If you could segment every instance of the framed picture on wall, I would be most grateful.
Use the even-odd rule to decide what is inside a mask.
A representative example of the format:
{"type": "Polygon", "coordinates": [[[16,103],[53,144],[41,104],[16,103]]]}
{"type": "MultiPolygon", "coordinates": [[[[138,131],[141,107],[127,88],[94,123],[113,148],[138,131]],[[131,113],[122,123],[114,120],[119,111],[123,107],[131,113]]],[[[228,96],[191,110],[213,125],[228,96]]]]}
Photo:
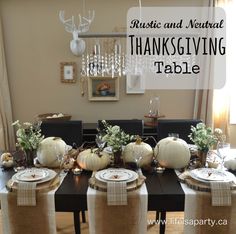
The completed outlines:
{"type": "Polygon", "coordinates": [[[128,74],[126,77],[126,93],[129,94],[144,94],[145,92],[144,81],[144,77],[141,75],[136,75],[128,74]]]}
{"type": "Polygon", "coordinates": [[[61,82],[64,83],[75,83],[76,81],[76,63],[74,62],[62,62],[61,61],[60,66],[61,82]]]}
{"type": "Polygon", "coordinates": [[[115,78],[109,77],[88,77],[88,97],[90,101],[118,101],[119,99],[119,81],[118,77],[113,77],[115,78]]]}

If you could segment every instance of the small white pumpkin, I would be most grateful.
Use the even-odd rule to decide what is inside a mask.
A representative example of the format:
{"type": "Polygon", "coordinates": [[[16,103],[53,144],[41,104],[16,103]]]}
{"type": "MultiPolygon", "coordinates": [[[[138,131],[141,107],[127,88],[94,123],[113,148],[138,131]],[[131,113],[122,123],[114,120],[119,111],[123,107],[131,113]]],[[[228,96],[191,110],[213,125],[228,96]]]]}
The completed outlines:
{"type": "Polygon", "coordinates": [[[66,169],[72,169],[74,167],[75,159],[73,158],[69,158],[68,161],[67,159],[63,165],[63,168],[66,169]]]}
{"type": "Polygon", "coordinates": [[[99,153],[97,148],[93,148],[95,149],[87,149],[79,153],[77,160],[78,165],[83,169],[87,170],[96,171],[106,168],[110,163],[110,155],[107,153],[103,151],[99,153]]]}
{"type": "Polygon", "coordinates": [[[65,155],[66,151],[66,144],[61,138],[57,137],[48,137],[44,139],[43,139],[39,145],[38,149],[37,150],[37,158],[39,163],[43,166],[50,167],[54,168],[59,167],[60,163],[58,159],[58,155],[59,156],[65,155]]]}
{"type": "Polygon", "coordinates": [[[153,159],[153,151],[152,147],[148,144],[141,141],[141,138],[139,138],[134,142],[132,142],[126,145],[123,152],[123,158],[124,162],[128,163],[129,162],[136,162],[137,159],[137,162],[140,158],[139,166],[141,167],[150,165],[153,159]]]}
{"type": "Polygon", "coordinates": [[[10,154],[12,153],[6,152],[2,154],[1,157],[1,163],[3,167],[8,167],[6,168],[13,167],[14,162],[13,160],[13,156],[10,154]]]}
{"type": "Polygon", "coordinates": [[[224,165],[227,169],[235,171],[236,169],[236,159],[231,159],[226,161],[225,160],[224,165]]]}
{"type": "Polygon", "coordinates": [[[1,162],[6,161],[13,160],[13,155],[12,157],[11,153],[7,152],[3,153],[1,155],[1,162]]]}
{"type": "Polygon", "coordinates": [[[172,137],[168,137],[159,141],[156,146],[154,150],[154,154],[160,165],[166,168],[170,168],[177,169],[187,166],[190,160],[190,151],[187,143],[183,140],[178,138],[172,137]]]}

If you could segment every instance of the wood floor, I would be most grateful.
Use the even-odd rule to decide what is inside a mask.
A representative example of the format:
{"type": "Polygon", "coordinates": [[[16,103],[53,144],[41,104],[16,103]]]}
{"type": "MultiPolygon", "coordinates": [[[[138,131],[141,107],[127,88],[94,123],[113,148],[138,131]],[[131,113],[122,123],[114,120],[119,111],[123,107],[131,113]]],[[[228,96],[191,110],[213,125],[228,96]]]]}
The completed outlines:
{"type": "MultiPolygon", "coordinates": [[[[57,233],[60,234],[74,234],[73,217],[73,213],[66,213],[58,212],[56,213],[57,223],[57,233]]],[[[177,223],[175,222],[180,223],[184,216],[184,212],[171,212],[167,213],[167,219],[168,223],[166,226],[166,234],[183,234],[183,224],[175,224],[177,223]]],[[[148,225],[148,234],[158,234],[159,232],[159,225],[154,224],[152,225],[148,225]]],[[[81,226],[81,234],[87,234],[89,233],[88,228],[88,223],[82,223],[81,226]]],[[[152,221],[153,220],[155,219],[155,212],[148,212],[148,220],[152,221]]],[[[0,234],[2,234],[2,227],[0,230],[0,234]]],[[[1,218],[0,220],[0,226],[1,224],[1,218]]],[[[1,211],[0,214],[1,216],[1,211]]]]}
{"type": "MultiPolygon", "coordinates": [[[[74,234],[73,223],[73,215],[70,213],[57,213],[57,222],[58,234],[74,234]]],[[[182,220],[184,215],[183,212],[173,212],[171,213],[167,213],[167,219],[170,223],[166,225],[166,234],[182,234],[183,232],[183,225],[181,224],[173,224],[175,220],[182,220]]],[[[148,234],[158,234],[159,232],[159,225],[148,225],[148,234]]],[[[88,223],[84,223],[86,224],[81,224],[81,233],[84,234],[88,234],[88,223]]],[[[155,212],[148,212],[148,220],[154,220],[155,218],[155,212]]]]}
{"type": "MultiPolygon", "coordinates": [[[[171,213],[167,213],[167,221],[169,222],[166,226],[166,234],[183,234],[183,224],[174,224],[175,221],[182,220],[184,216],[184,212],[169,212],[171,213]]],[[[58,230],[58,234],[74,234],[73,223],[73,216],[70,212],[69,214],[65,213],[57,213],[57,220],[58,226],[57,224],[58,230]]],[[[158,234],[159,232],[159,225],[154,224],[152,225],[148,225],[148,234],[158,234]]],[[[83,234],[87,234],[89,233],[88,228],[88,223],[84,223],[86,224],[81,224],[81,233],[83,234]]],[[[155,212],[148,212],[148,220],[154,220],[155,218],[155,212]]]]}

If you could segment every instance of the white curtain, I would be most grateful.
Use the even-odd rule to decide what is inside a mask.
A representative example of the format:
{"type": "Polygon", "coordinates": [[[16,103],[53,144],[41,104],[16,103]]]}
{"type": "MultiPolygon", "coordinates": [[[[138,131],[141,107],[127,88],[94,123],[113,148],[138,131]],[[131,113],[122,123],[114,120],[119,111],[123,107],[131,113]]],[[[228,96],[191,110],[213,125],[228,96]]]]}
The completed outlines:
{"type": "Polygon", "coordinates": [[[9,89],[7,73],[5,57],[3,39],[3,34],[2,30],[1,17],[0,18],[0,150],[14,150],[15,148],[15,142],[13,129],[12,124],[12,116],[11,101],[9,89]]]}
{"type": "MultiPolygon", "coordinates": [[[[201,119],[206,125],[212,127],[213,125],[213,105],[212,107],[213,99],[213,90],[205,89],[196,89],[195,92],[195,98],[194,109],[193,118],[197,119],[201,119]]],[[[202,88],[202,86],[206,87],[211,84],[214,79],[213,64],[213,60],[211,58],[207,57],[203,59],[201,59],[201,66],[203,71],[203,75],[207,78],[204,79],[204,84],[202,85],[200,84],[202,88]]],[[[211,37],[212,30],[204,29],[206,30],[202,31],[203,36],[207,37],[211,37]]],[[[213,7],[214,5],[214,0],[208,0],[208,7],[213,7]]],[[[209,13],[208,18],[212,17],[212,13],[209,9],[209,13]]]]}
{"type": "MultiPolygon", "coordinates": [[[[196,90],[195,95],[194,118],[200,118],[209,126],[216,128],[221,128],[229,140],[229,87],[230,87],[227,81],[226,84],[222,89],[216,90],[196,90]]],[[[222,7],[226,10],[227,33],[226,37],[227,41],[227,54],[226,58],[227,58],[226,62],[227,80],[228,80],[230,72],[229,63],[233,59],[229,59],[230,47],[228,41],[229,37],[233,37],[230,31],[231,29],[229,23],[233,19],[230,19],[228,12],[228,8],[230,8],[230,4],[234,1],[232,0],[209,0],[209,6],[217,6],[222,7]]],[[[209,79],[211,79],[212,74],[209,74],[209,79]]]]}
{"type": "Polygon", "coordinates": [[[229,140],[230,136],[229,131],[229,117],[231,86],[232,86],[231,82],[232,77],[235,60],[233,60],[233,57],[235,57],[235,52],[233,49],[232,44],[235,43],[234,38],[234,17],[232,16],[236,13],[230,10],[232,10],[233,2],[235,0],[215,0],[215,4],[216,6],[224,8],[224,9],[226,13],[226,43],[227,47],[226,62],[226,82],[225,86],[221,89],[217,90],[214,90],[213,99],[213,115],[214,127],[217,127],[222,129],[226,135],[227,136],[227,140],[229,140]]]}

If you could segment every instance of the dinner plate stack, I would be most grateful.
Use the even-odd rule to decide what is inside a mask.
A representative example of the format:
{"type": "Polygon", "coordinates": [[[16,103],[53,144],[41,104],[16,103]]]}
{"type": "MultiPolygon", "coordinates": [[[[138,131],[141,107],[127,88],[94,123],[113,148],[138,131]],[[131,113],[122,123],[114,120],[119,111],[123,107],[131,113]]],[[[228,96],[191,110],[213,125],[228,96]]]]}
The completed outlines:
{"type": "Polygon", "coordinates": [[[51,183],[52,179],[53,181],[56,176],[58,174],[54,171],[50,169],[44,168],[30,168],[18,172],[12,176],[12,178],[8,181],[7,186],[8,189],[13,190],[17,189],[17,185],[20,183],[33,183],[33,182],[37,184],[36,190],[47,189],[51,188],[51,186],[54,186],[59,181],[55,181],[55,183],[51,183]]]}
{"type": "Polygon", "coordinates": [[[231,182],[235,180],[235,176],[231,173],[227,171],[219,170],[212,168],[199,168],[190,171],[190,176],[195,180],[205,183],[209,183],[214,181],[217,182],[231,182]]]}
{"type": "Polygon", "coordinates": [[[126,182],[128,191],[134,190],[138,188],[143,184],[144,180],[145,179],[139,178],[139,177],[137,173],[131,170],[126,169],[122,168],[108,168],[110,169],[106,169],[96,172],[96,173],[94,177],[90,178],[89,183],[89,185],[93,188],[98,190],[105,191],[107,190],[107,183],[112,182],[126,182]]]}

